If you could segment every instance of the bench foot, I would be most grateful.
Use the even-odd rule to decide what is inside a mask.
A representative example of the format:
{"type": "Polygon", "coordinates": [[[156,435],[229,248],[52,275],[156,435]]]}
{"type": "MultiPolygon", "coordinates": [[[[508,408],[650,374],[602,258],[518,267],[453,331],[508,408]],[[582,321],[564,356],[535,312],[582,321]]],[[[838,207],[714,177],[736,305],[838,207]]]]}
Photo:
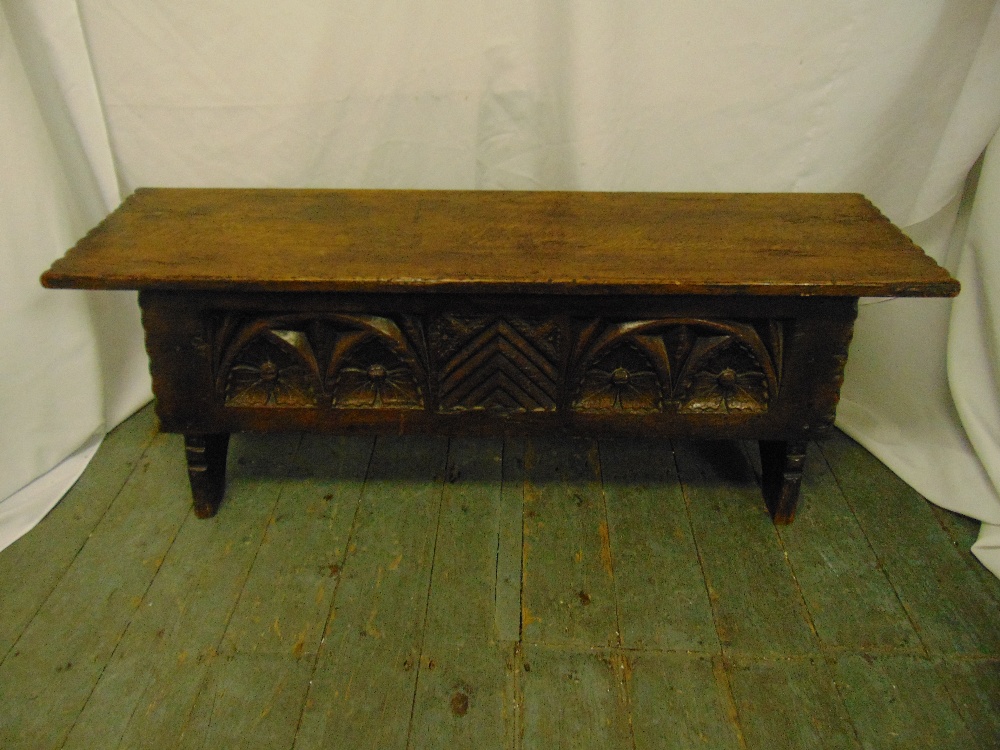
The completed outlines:
{"type": "Polygon", "coordinates": [[[229,438],[229,433],[215,433],[211,434],[184,434],[188,473],[192,493],[194,513],[200,518],[209,518],[216,514],[223,498],[225,487],[226,464],[229,438]]]}
{"type": "Polygon", "coordinates": [[[762,468],[762,477],[761,481],[764,498],[774,523],[784,525],[791,523],[794,519],[800,491],[802,475],[805,463],[807,443],[803,441],[781,441],[761,440],[759,444],[762,468]]]}

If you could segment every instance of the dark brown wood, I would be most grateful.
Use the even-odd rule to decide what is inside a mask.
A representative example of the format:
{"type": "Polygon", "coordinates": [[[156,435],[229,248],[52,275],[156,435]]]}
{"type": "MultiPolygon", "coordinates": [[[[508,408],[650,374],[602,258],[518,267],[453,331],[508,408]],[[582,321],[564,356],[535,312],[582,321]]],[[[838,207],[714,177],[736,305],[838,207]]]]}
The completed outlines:
{"type": "Polygon", "coordinates": [[[185,434],[198,515],[213,515],[224,491],[226,434],[235,431],[308,430],[342,432],[482,434],[565,433],[739,438],[761,440],[765,495],[777,523],[794,516],[805,441],[823,434],[833,423],[859,295],[949,296],[959,285],[862,197],[854,194],[648,194],[413,191],[144,189],[137,192],[42,276],[47,287],[139,289],[158,412],[164,429],[185,434]]]}
{"type": "Polygon", "coordinates": [[[720,315],[714,317],[691,300],[645,301],[647,319],[633,320],[626,312],[635,299],[555,297],[531,302],[505,296],[401,295],[366,298],[368,314],[358,315],[337,295],[252,295],[254,309],[231,309],[240,299],[211,293],[143,291],[140,296],[159,414],[165,429],[182,432],[282,429],[291,419],[299,429],[379,428],[383,431],[495,434],[548,431],[556,425],[568,431],[712,437],[725,430],[732,437],[772,439],[824,431],[832,423],[856,307],[853,299],[804,300],[779,298],[726,309],[729,298],[718,298],[720,315]]]}
{"type": "Polygon", "coordinates": [[[764,498],[775,524],[788,525],[794,520],[806,458],[807,444],[802,441],[779,441],[763,440],[759,443],[762,471],[761,482],[764,498]]]}
{"type": "Polygon", "coordinates": [[[229,433],[218,433],[214,434],[185,434],[184,438],[188,473],[192,494],[194,512],[200,518],[209,518],[216,514],[223,498],[225,488],[226,460],[228,451],[229,433]]]}

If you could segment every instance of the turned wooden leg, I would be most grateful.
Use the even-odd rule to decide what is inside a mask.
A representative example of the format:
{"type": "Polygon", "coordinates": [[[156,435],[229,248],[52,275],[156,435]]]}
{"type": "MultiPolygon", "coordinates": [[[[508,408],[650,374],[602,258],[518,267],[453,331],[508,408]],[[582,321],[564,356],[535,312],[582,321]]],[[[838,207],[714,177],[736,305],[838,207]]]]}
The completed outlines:
{"type": "Polygon", "coordinates": [[[769,441],[763,440],[759,442],[762,469],[762,490],[768,509],[775,524],[789,524],[794,520],[806,455],[807,442],[801,441],[769,441]]]}
{"type": "Polygon", "coordinates": [[[229,433],[217,433],[213,434],[188,434],[184,435],[188,472],[192,492],[194,512],[200,518],[207,518],[215,515],[221,503],[225,488],[226,463],[229,438],[229,433]]]}

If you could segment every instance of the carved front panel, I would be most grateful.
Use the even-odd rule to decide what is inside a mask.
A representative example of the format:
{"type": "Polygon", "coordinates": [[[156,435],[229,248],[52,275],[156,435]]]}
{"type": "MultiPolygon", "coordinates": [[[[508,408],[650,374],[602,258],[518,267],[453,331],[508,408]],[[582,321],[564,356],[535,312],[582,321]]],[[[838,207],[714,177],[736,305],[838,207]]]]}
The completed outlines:
{"type": "Polygon", "coordinates": [[[446,314],[381,316],[352,314],[258,314],[229,312],[211,316],[208,335],[217,389],[228,408],[433,409],[441,413],[488,411],[510,414],[557,411],[563,403],[572,411],[592,413],[756,414],[766,412],[779,390],[786,326],[782,321],[675,318],[630,321],[578,320],[571,326],[566,318],[501,315],[460,316],[446,314]]]}
{"type": "Polygon", "coordinates": [[[386,407],[420,410],[425,404],[424,387],[425,373],[413,344],[397,323],[389,318],[365,315],[253,314],[227,313],[213,318],[212,333],[217,390],[223,395],[227,407],[375,409],[386,407]]]}
{"type": "Polygon", "coordinates": [[[555,411],[560,390],[560,354],[563,335],[557,319],[530,319],[511,316],[490,316],[464,317],[443,315],[435,318],[428,327],[428,342],[436,368],[435,375],[440,410],[446,412],[473,410],[487,410],[510,413],[555,411]]]}
{"type": "Polygon", "coordinates": [[[784,327],[779,321],[743,322],[676,318],[669,319],[607,323],[593,322],[584,327],[576,348],[575,386],[571,403],[574,410],[589,412],[643,412],[674,411],[682,413],[764,412],[778,391],[784,327]]]}

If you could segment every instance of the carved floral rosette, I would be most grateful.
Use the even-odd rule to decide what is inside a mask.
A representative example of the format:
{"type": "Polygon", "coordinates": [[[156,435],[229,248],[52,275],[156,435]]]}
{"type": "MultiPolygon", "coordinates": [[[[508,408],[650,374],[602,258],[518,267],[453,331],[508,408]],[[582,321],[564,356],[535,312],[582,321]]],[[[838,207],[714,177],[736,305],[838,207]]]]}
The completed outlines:
{"type": "Polygon", "coordinates": [[[618,411],[635,413],[669,411],[713,414],[758,413],[766,410],[778,392],[784,332],[780,321],[748,322],[677,318],[639,321],[609,322],[594,321],[584,328],[577,342],[574,391],[571,406],[574,410],[588,412],[618,411]]]}

